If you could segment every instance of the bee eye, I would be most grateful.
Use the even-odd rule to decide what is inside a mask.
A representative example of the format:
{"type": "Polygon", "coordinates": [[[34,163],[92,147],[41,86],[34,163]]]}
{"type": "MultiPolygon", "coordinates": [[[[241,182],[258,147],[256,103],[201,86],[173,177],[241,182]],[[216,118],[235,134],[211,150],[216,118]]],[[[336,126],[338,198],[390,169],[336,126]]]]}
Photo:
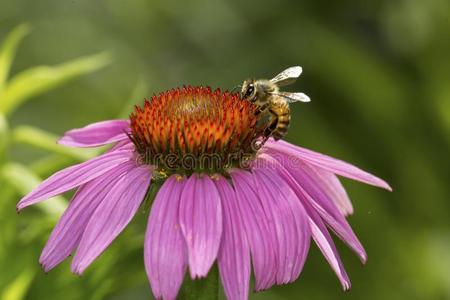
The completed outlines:
{"type": "Polygon", "coordinates": [[[252,95],[254,91],[254,87],[253,85],[249,85],[249,86],[246,91],[244,95],[244,97],[248,97],[252,95]]]}

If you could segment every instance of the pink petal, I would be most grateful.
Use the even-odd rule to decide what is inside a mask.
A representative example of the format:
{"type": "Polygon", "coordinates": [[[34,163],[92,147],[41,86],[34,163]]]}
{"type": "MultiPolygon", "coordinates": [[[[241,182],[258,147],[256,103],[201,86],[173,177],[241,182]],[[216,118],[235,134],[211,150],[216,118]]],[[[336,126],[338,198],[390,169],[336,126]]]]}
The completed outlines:
{"type": "Polygon", "coordinates": [[[265,212],[258,197],[258,193],[254,189],[252,173],[236,169],[230,173],[236,193],[239,210],[242,218],[247,238],[249,242],[255,276],[255,289],[258,291],[270,288],[276,282],[277,260],[277,249],[275,248],[273,220],[265,212]]]}
{"type": "MultiPolygon", "coordinates": [[[[383,188],[392,191],[392,188],[383,180],[352,165],[343,161],[333,158],[329,156],[287,143],[282,140],[275,142],[270,138],[265,145],[266,150],[273,151],[277,153],[282,153],[289,156],[296,157],[299,159],[336,174],[371,185],[383,188]]],[[[296,162],[290,161],[294,164],[296,162]]]]}
{"type": "Polygon", "coordinates": [[[295,194],[287,184],[271,169],[257,168],[253,170],[255,186],[259,193],[259,197],[267,215],[271,215],[273,219],[273,223],[276,229],[276,239],[278,246],[278,261],[277,284],[285,284],[295,281],[299,276],[307,257],[310,243],[310,232],[306,213],[301,203],[295,194]]]}
{"type": "Polygon", "coordinates": [[[146,271],[150,282],[153,293],[156,299],[176,299],[178,292],[183,280],[187,264],[187,250],[185,241],[180,229],[179,220],[179,209],[181,194],[185,184],[185,179],[172,174],[164,183],[158,192],[155,199],[150,212],[145,238],[144,249],[144,258],[146,271]]]}
{"type": "Polygon", "coordinates": [[[329,198],[327,194],[322,190],[320,185],[316,181],[312,170],[316,166],[309,166],[308,164],[301,162],[295,168],[290,165],[288,161],[282,159],[279,155],[276,159],[277,159],[295,179],[298,184],[296,187],[299,193],[303,194],[305,199],[311,204],[323,219],[333,230],[359,257],[363,263],[367,260],[366,252],[343,215],[340,212],[335,205],[333,200],[329,198]]]}
{"type": "Polygon", "coordinates": [[[104,199],[110,189],[123,174],[132,168],[132,163],[124,163],[101,176],[81,186],[76,193],[58,223],[53,230],[44,248],[39,261],[47,272],[61,262],[72,253],[78,244],[87,224],[96,208],[104,199]]]}
{"type": "Polygon", "coordinates": [[[282,165],[278,165],[277,169],[279,174],[294,191],[301,201],[309,218],[309,222],[312,236],[314,240],[336,274],[340,281],[344,290],[348,290],[350,288],[351,284],[347,274],[343,266],[342,262],[332,239],[328,231],[321,218],[312,206],[309,200],[302,191],[302,189],[291,175],[287,171],[282,165]]]}
{"type": "Polygon", "coordinates": [[[220,200],[220,196],[212,180],[206,175],[201,175],[193,174],[187,181],[181,197],[179,214],[180,218],[180,225],[187,244],[190,274],[193,279],[199,277],[205,277],[215,260],[219,249],[222,232],[222,212],[220,200]]]}
{"type": "Polygon", "coordinates": [[[316,182],[318,182],[323,190],[328,196],[329,198],[333,200],[342,214],[346,216],[353,214],[353,206],[344,187],[343,186],[337,176],[332,173],[319,168],[311,168],[311,175],[314,175],[316,182]]]}
{"type": "Polygon", "coordinates": [[[109,192],[105,197],[105,201],[102,201],[96,209],[86,227],[72,263],[72,271],[80,275],[109,245],[122,231],[126,227],[133,217],[138,209],[144,197],[150,183],[152,170],[147,166],[135,167],[123,176],[111,187],[109,192]]]}
{"type": "Polygon", "coordinates": [[[109,120],[91,124],[79,129],[74,129],[67,132],[64,135],[58,142],[60,144],[75,147],[95,147],[128,139],[128,137],[126,133],[130,131],[128,120],[109,120]]]}
{"type": "Polygon", "coordinates": [[[44,181],[30,193],[21,199],[17,206],[18,211],[28,206],[62,193],[81,185],[100,176],[124,162],[132,159],[132,152],[128,151],[114,151],[99,156],[95,158],[77,165],[71,166],[56,173],[44,181]]]}
{"type": "Polygon", "coordinates": [[[251,270],[250,261],[250,251],[248,242],[245,234],[242,220],[239,211],[235,191],[224,177],[220,176],[215,183],[220,195],[223,211],[223,231],[221,244],[218,255],[218,265],[222,282],[227,299],[240,300],[247,300],[249,292],[250,270],[251,270]]]}
{"type": "Polygon", "coordinates": [[[342,263],[341,259],[332,239],[326,227],[318,214],[309,205],[305,205],[305,207],[309,216],[309,221],[313,238],[320,250],[339,279],[344,290],[349,290],[351,286],[351,283],[349,278],[342,263]]]}
{"type": "Polygon", "coordinates": [[[131,140],[127,139],[118,142],[111,147],[108,151],[109,152],[114,151],[118,151],[127,150],[132,151],[135,149],[134,145],[131,140]]]}

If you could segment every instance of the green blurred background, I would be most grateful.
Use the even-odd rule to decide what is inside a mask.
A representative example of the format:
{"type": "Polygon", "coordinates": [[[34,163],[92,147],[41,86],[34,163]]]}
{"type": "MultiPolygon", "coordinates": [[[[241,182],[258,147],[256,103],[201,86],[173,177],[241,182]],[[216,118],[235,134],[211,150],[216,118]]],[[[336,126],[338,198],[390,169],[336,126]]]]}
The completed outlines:
{"type": "Polygon", "coordinates": [[[45,275],[38,263],[40,252],[70,194],[26,210],[18,216],[15,212],[15,203],[42,178],[63,167],[90,158],[96,151],[73,151],[54,145],[56,136],[71,128],[84,126],[88,123],[127,115],[134,103],[140,104],[143,98],[167,89],[185,84],[204,85],[231,89],[248,76],[269,77],[292,65],[302,65],[305,73],[291,89],[307,93],[314,100],[306,105],[293,105],[293,121],[287,140],[348,161],[385,178],[395,189],[392,193],[344,180],[354,204],[355,214],[348,219],[368,251],[369,261],[364,267],[342,243],[336,241],[354,288],[345,293],[317,248],[312,246],[304,271],[296,283],[250,295],[254,299],[450,299],[450,4],[449,0],[345,1],[250,1],[226,0],[194,1],[104,0],[98,1],[76,0],[0,0],[0,40],[4,45],[0,59],[0,146],[0,298],[8,300],[31,299],[151,299],[142,259],[142,247],[146,213],[140,213],[126,230],[82,277],[71,275],[68,261],[45,275]],[[15,58],[6,81],[6,75],[15,52],[15,58]]]}

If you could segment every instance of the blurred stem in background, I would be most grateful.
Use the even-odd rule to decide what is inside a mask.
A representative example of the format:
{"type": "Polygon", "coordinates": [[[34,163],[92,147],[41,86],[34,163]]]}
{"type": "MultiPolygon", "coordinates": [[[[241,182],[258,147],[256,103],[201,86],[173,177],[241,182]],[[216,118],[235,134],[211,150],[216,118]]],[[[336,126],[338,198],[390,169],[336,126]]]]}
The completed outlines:
{"type": "Polygon", "coordinates": [[[3,90],[6,84],[6,81],[10,71],[15,55],[18,46],[20,42],[30,31],[30,27],[26,24],[22,24],[14,29],[6,39],[3,43],[0,49],[0,91],[4,91],[3,90]]]}
{"type": "Polygon", "coordinates": [[[218,267],[215,263],[208,274],[206,278],[192,280],[187,273],[185,277],[181,288],[179,293],[179,297],[183,299],[194,300],[215,300],[219,299],[219,276],[218,267]]]}

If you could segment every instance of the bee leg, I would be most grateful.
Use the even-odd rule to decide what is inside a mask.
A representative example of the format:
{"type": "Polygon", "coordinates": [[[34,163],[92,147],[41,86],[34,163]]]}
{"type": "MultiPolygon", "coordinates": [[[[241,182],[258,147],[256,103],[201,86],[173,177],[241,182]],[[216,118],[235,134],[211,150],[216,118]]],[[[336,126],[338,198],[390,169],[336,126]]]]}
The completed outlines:
{"type": "Polygon", "coordinates": [[[264,134],[264,138],[265,136],[264,143],[270,137],[277,127],[278,123],[278,117],[276,113],[271,110],[269,110],[272,116],[269,126],[265,129],[264,134]]]}
{"type": "Polygon", "coordinates": [[[265,112],[266,112],[266,111],[268,107],[268,103],[258,106],[256,111],[255,114],[257,116],[265,112]]]}
{"type": "Polygon", "coordinates": [[[262,141],[261,145],[264,145],[270,137],[270,135],[267,135],[266,137],[265,135],[262,141]]]}

